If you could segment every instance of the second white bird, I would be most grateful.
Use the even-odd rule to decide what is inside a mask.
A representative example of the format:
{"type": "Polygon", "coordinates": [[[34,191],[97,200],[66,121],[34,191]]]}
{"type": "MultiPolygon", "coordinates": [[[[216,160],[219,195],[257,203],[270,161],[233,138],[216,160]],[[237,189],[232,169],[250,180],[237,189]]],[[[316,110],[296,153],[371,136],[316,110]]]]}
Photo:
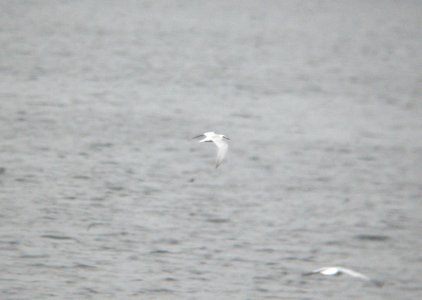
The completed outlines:
{"type": "Polygon", "coordinates": [[[382,286],[383,282],[382,281],[374,280],[363,274],[353,270],[342,267],[324,267],[305,273],[302,275],[306,275],[321,274],[327,276],[338,276],[344,274],[370,282],[371,282],[378,286],[382,286]]]}

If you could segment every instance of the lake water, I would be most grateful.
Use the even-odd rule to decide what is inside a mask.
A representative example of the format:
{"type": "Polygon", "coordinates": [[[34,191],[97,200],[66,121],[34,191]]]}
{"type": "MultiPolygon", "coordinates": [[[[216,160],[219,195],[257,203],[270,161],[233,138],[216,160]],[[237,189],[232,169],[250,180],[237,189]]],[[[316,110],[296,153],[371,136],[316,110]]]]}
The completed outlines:
{"type": "Polygon", "coordinates": [[[0,299],[369,299],[418,299],[422,294],[422,74],[422,1],[64,1],[0,1],[0,299]],[[302,277],[302,273],[325,265],[339,265],[356,270],[385,283],[382,288],[348,277],[302,277]],[[215,146],[198,143],[190,138],[211,129],[231,137],[228,159],[216,170],[214,166],[215,146]]]}

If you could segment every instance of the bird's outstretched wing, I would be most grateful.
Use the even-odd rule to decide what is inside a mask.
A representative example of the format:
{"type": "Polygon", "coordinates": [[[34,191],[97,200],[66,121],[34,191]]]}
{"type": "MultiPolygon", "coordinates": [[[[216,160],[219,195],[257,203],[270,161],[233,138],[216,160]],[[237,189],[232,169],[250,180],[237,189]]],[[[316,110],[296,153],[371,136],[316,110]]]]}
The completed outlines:
{"type": "Polygon", "coordinates": [[[343,273],[351,276],[354,277],[369,281],[372,280],[369,277],[363,274],[350,269],[343,268],[339,267],[339,271],[343,273]]]}
{"type": "Polygon", "coordinates": [[[221,164],[225,157],[228,149],[228,144],[223,140],[215,140],[212,142],[214,142],[218,149],[217,152],[216,164],[216,168],[221,164]]]}

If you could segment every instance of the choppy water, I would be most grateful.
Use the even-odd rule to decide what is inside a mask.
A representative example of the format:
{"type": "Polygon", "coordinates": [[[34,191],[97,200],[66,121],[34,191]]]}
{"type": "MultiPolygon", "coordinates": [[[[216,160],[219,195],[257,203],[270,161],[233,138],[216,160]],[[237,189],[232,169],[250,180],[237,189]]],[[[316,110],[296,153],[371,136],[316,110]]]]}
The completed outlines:
{"type": "Polygon", "coordinates": [[[422,175],[421,29],[422,5],[417,1],[1,1],[0,10],[0,299],[417,299],[422,293],[421,217],[422,175]],[[302,273],[324,265],[344,265],[386,282],[382,289],[350,278],[302,277],[302,273]],[[189,138],[210,129],[227,134],[232,140],[228,160],[218,169],[213,168],[214,147],[196,143],[189,138]]]}

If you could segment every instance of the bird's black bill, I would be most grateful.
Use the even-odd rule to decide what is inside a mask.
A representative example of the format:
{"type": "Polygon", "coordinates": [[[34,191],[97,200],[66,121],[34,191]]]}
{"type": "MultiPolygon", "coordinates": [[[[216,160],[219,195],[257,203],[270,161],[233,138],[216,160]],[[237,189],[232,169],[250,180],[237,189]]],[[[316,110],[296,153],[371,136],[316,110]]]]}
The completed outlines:
{"type": "Polygon", "coordinates": [[[231,139],[225,136],[222,137],[226,139],[228,140],[232,140],[231,139]]]}
{"type": "Polygon", "coordinates": [[[202,137],[206,137],[202,134],[197,136],[196,136],[191,139],[194,139],[202,137]]]}

